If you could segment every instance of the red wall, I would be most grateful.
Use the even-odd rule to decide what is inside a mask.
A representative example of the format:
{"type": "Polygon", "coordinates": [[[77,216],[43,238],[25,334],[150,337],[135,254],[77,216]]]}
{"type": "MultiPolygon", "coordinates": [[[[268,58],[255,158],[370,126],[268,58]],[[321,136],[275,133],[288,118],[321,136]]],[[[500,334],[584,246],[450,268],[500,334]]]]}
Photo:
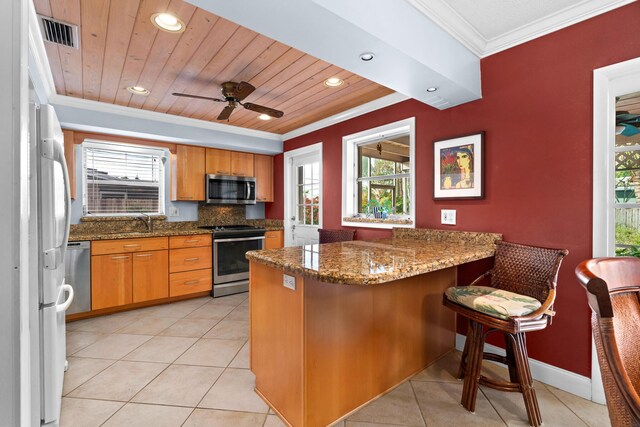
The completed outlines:
{"type": "MultiPolygon", "coordinates": [[[[285,142],[285,151],[323,141],[324,227],[340,227],[341,191],[341,145],[343,136],[409,117],[416,116],[416,153],[417,227],[443,228],[439,221],[440,208],[456,208],[458,224],[448,229],[499,232],[509,241],[568,249],[570,253],[560,271],[556,308],[557,314],[552,326],[528,337],[529,354],[532,358],[590,377],[590,340],[589,313],[584,292],[577,283],[573,271],[579,262],[591,256],[592,238],[592,73],[594,69],[640,56],[640,38],[637,34],[637,24],[640,20],[640,2],[627,6],[486,58],[481,61],[483,99],[440,111],[414,100],[409,100],[285,142]],[[485,200],[433,202],[433,140],[485,130],[485,200]]],[[[474,264],[460,268],[460,281],[467,284],[485,265],[474,264]]],[[[364,239],[388,235],[386,231],[358,229],[359,238],[364,239]]],[[[269,218],[283,218],[283,206],[274,204],[266,211],[269,218]]],[[[276,179],[276,200],[283,200],[282,172],[276,179]]]]}

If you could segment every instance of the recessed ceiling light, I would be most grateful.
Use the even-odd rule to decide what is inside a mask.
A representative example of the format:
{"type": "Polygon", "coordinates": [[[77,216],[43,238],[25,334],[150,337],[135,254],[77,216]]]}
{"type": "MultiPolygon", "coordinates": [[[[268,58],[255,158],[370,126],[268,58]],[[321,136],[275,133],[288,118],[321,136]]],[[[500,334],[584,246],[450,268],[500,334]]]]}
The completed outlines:
{"type": "Polygon", "coordinates": [[[367,62],[372,60],[373,59],[375,55],[373,53],[369,52],[365,52],[365,53],[360,54],[360,59],[367,62]]]}
{"type": "Polygon", "coordinates": [[[336,77],[332,77],[326,80],[325,79],[324,85],[328,87],[336,87],[340,86],[345,82],[341,79],[336,77]]]}
{"type": "Polygon", "coordinates": [[[258,117],[258,119],[263,120],[269,120],[272,118],[269,115],[265,114],[260,114],[258,117]]]}
{"type": "Polygon", "coordinates": [[[143,87],[139,86],[131,86],[127,87],[127,89],[130,93],[138,95],[142,95],[145,96],[149,94],[150,92],[149,90],[143,87]]]}
{"type": "Polygon", "coordinates": [[[438,90],[438,87],[430,87],[425,90],[428,92],[434,92],[438,90]]]}
{"type": "Polygon", "coordinates": [[[185,26],[183,21],[172,15],[168,13],[154,13],[151,17],[151,22],[157,27],[162,30],[169,32],[176,33],[180,33],[185,30],[185,26]]]}

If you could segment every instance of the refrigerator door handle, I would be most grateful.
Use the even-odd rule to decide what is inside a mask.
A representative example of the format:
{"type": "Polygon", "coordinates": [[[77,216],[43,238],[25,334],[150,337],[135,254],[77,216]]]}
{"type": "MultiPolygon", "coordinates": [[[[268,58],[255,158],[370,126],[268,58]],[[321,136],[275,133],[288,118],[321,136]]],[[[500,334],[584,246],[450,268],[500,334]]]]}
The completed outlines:
{"type": "Polygon", "coordinates": [[[56,312],[58,313],[65,312],[69,307],[73,301],[74,297],[74,291],[72,286],[68,284],[63,284],[62,287],[62,292],[67,292],[68,296],[66,300],[62,304],[56,305],[56,312]]]}
{"type": "Polygon", "coordinates": [[[60,164],[63,174],[65,201],[65,231],[62,244],[56,248],[44,251],[44,255],[45,267],[49,269],[57,269],[62,263],[66,253],[70,230],[71,214],[70,182],[68,169],[66,163],[64,155],[64,149],[62,144],[56,144],[53,139],[44,139],[45,150],[43,152],[43,156],[52,160],[60,164]]]}

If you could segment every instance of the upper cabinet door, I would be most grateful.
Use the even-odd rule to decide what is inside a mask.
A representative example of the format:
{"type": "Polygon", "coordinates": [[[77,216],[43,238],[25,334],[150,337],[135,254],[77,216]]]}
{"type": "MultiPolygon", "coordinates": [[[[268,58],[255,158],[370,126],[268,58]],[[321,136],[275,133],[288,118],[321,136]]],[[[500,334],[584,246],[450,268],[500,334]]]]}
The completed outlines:
{"type": "Polygon", "coordinates": [[[205,148],[185,145],[177,145],[176,150],[176,154],[172,156],[172,200],[204,201],[205,197],[205,148]]]}
{"type": "Polygon", "coordinates": [[[254,173],[254,154],[241,152],[237,152],[233,151],[231,154],[231,174],[235,176],[247,176],[251,177],[255,176],[254,173]]]}
{"type": "Polygon", "coordinates": [[[219,175],[231,175],[231,153],[230,151],[211,148],[206,148],[206,174],[219,175]]]}
{"type": "Polygon", "coordinates": [[[273,202],[273,156],[261,155],[256,154],[254,157],[256,185],[256,200],[259,202],[273,202]]]}

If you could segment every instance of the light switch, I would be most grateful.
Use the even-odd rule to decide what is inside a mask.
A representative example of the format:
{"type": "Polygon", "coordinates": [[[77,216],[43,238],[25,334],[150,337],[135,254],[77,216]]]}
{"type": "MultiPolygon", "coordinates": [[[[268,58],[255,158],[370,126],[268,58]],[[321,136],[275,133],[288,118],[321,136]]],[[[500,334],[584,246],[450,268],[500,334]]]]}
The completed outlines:
{"type": "Polygon", "coordinates": [[[169,209],[169,217],[175,217],[179,216],[179,208],[175,206],[170,206],[169,209]]]}
{"type": "Polygon", "coordinates": [[[450,210],[442,209],[441,212],[441,222],[442,224],[451,225],[456,225],[456,210],[450,210]]]}
{"type": "Polygon", "coordinates": [[[283,275],[283,286],[287,288],[295,291],[296,289],[296,280],[295,276],[291,276],[287,274],[283,275]]]}

